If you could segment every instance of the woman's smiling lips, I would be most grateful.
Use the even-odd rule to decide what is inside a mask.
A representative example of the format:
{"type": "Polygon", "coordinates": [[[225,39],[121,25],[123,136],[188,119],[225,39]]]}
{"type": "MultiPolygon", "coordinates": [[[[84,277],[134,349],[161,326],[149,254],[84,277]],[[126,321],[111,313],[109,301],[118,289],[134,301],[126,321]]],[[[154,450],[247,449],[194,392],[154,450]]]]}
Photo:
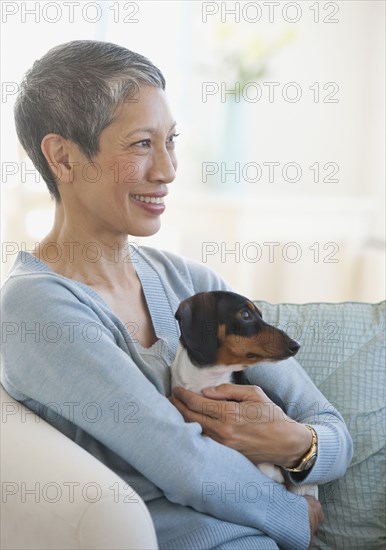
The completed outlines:
{"type": "Polygon", "coordinates": [[[149,212],[155,214],[159,214],[163,213],[165,209],[164,198],[166,195],[166,193],[155,193],[151,194],[129,194],[130,198],[140,207],[149,212]]]}

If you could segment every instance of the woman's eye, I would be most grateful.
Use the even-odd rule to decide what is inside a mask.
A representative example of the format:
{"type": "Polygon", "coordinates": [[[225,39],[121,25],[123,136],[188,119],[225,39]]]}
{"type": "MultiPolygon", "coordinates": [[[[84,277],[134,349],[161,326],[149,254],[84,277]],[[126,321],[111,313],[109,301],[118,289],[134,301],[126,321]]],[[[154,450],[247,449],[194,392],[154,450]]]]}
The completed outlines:
{"type": "Polygon", "coordinates": [[[251,315],[249,311],[247,310],[243,310],[240,314],[240,315],[243,320],[247,320],[251,318],[251,315]]]}
{"type": "Polygon", "coordinates": [[[174,133],[176,134],[174,134],[168,138],[167,143],[175,144],[175,138],[176,138],[181,134],[174,133]]]}
{"type": "Polygon", "coordinates": [[[134,143],[134,145],[142,147],[150,147],[150,139],[145,139],[147,140],[142,140],[138,142],[134,143]]]}

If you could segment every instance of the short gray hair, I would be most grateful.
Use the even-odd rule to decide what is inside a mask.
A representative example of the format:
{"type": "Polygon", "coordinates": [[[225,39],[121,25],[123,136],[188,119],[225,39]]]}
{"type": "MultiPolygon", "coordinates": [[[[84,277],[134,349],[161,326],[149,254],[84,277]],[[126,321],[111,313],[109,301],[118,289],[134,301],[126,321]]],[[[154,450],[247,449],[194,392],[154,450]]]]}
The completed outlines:
{"type": "Polygon", "coordinates": [[[52,197],[60,203],[60,197],[55,176],[41,150],[41,142],[46,134],[55,133],[77,144],[81,152],[90,160],[99,152],[99,138],[101,131],[112,123],[118,106],[134,96],[141,84],[165,89],[165,80],[160,70],[145,57],[113,43],[88,40],[76,40],[54,47],[33,64],[32,68],[25,74],[15,106],[15,119],[17,134],[21,144],[46,183],[52,197]]]}

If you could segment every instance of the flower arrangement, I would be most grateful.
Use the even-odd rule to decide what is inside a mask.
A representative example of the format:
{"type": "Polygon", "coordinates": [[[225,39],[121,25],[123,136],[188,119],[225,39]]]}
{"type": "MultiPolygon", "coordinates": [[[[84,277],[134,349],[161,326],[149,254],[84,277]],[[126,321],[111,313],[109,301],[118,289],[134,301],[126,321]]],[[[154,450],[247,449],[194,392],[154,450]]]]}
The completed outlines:
{"type": "Polygon", "coordinates": [[[271,41],[265,40],[260,36],[255,33],[245,33],[245,26],[241,25],[227,23],[223,23],[215,28],[215,41],[212,53],[213,60],[209,69],[212,75],[226,83],[231,89],[237,82],[241,93],[246,85],[251,82],[261,79],[263,75],[267,72],[267,65],[272,56],[281,49],[295,37],[294,31],[290,30],[285,30],[277,37],[271,41]]]}

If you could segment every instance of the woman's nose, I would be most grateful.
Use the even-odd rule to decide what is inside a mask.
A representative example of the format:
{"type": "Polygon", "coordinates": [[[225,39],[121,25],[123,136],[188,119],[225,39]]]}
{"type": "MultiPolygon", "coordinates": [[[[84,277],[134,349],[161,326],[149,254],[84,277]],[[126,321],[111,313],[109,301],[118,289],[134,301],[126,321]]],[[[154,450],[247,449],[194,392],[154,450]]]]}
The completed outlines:
{"type": "Polygon", "coordinates": [[[152,181],[166,183],[171,183],[175,178],[176,173],[177,163],[175,156],[174,151],[169,151],[166,149],[159,151],[154,155],[152,164],[149,170],[148,178],[152,181]]]}

